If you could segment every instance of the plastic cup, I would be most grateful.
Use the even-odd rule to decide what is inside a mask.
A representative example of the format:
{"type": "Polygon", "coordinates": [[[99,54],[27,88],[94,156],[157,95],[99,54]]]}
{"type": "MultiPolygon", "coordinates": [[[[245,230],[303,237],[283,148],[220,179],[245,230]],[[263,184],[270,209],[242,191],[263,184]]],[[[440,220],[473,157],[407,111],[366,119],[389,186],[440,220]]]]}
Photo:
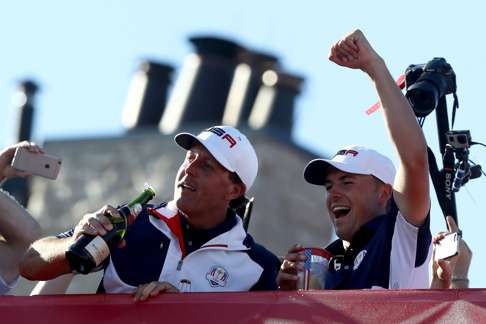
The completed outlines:
{"type": "Polygon", "coordinates": [[[317,289],[324,289],[325,285],[325,276],[328,270],[329,259],[331,258],[331,254],[327,250],[320,248],[316,248],[310,247],[308,248],[304,248],[304,253],[306,257],[304,264],[304,271],[299,273],[299,278],[297,288],[302,290],[317,289]]]}

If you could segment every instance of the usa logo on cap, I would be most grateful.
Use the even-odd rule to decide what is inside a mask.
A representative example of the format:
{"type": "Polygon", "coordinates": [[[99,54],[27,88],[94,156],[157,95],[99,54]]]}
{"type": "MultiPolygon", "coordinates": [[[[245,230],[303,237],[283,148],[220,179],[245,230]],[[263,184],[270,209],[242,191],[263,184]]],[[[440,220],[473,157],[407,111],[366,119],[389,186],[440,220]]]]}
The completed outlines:
{"type": "Polygon", "coordinates": [[[224,140],[226,140],[228,141],[230,145],[229,147],[232,148],[237,144],[236,140],[229,134],[225,132],[222,128],[216,127],[212,127],[205,130],[205,131],[214,133],[215,134],[219,136],[224,140]]]}

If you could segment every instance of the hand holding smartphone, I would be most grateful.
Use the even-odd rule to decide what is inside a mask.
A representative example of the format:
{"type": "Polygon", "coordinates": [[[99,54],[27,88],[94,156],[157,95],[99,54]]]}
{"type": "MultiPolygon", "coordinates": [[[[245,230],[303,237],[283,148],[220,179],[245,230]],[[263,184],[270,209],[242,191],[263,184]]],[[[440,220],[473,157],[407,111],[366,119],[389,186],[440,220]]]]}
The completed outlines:
{"type": "Polygon", "coordinates": [[[453,232],[445,235],[441,240],[434,244],[435,252],[435,260],[445,260],[453,257],[457,255],[459,249],[460,237],[457,232],[453,232]]]}
{"type": "Polygon", "coordinates": [[[18,147],[15,152],[11,165],[14,168],[18,170],[27,172],[31,174],[43,177],[54,180],[56,179],[61,167],[62,159],[56,156],[43,153],[36,153],[30,152],[27,148],[23,147],[18,147]]]}

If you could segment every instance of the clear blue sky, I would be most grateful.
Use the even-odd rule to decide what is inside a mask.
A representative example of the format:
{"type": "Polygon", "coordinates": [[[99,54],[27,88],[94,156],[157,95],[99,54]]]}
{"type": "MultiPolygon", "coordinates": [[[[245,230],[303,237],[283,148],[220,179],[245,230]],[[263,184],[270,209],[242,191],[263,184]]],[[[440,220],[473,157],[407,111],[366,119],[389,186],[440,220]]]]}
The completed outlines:
{"type": "MultiPolygon", "coordinates": [[[[249,47],[272,52],[279,56],[286,70],[306,77],[304,93],[299,97],[294,139],[317,153],[333,152],[345,144],[359,144],[374,147],[397,160],[385,132],[380,113],[365,116],[364,110],[376,101],[376,95],[367,77],[360,72],[340,68],[327,60],[328,49],[332,43],[356,27],[363,30],[377,50],[385,59],[393,75],[399,76],[410,63],[424,63],[436,56],[445,57],[457,73],[458,93],[461,106],[456,119],[456,129],[470,129],[474,140],[486,142],[486,113],[484,79],[486,73],[484,36],[486,4],[480,1],[468,1],[466,5],[454,1],[358,2],[344,4],[325,1],[303,1],[288,5],[281,1],[153,1],[86,1],[74,3],[62,1],[13,1],[0,3],[0,118],[4,121],[0,130],[0,145],[13,142],[15,113],[12,109],[11,100],[17,80],[31,76],[41,83],[42,90],[38,97],[35,138],[39,141],[52,138],[114,134],[121,132],[121,113],[130,80],[139,59],[149,57],[172,64],[178,68],[191,49],[187,41],[189,35],[208,33],[230,37],[249,47]]],[[[482,234],[486,227],[485,203],[486,178],[480,178],[463,187],[456,197],[461,228],[474,253],[470,275],[472,287],[486,287],[486,278],[481,271],[485,266],[486,255],[482,234]]],[[[435,116],[430,114],[425,125],[426,137],[434,151],[438,152],[435,116]]],[[[440,211],[434,201],[432,209],[432,233],[445,228],[440,211]]],[[[470,156],[472,160],[486,165],[486,148],[473,147],[470,156]]]]}

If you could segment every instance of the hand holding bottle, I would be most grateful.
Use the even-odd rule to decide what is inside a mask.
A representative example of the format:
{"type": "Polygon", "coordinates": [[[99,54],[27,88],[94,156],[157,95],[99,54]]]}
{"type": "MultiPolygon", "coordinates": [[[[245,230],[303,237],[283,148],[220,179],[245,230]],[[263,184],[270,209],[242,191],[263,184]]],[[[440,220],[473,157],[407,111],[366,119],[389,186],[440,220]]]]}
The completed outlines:
{"type": "Polygon", "coordinates": [[[71,269],[80,273],[86,274],[99,267],[107,258],[110,254],[110,250],[124,245],[124,237],[129,226],[141,212],[145,204],[155,196],[155,190],[148,185],[143,192],[133,200],[127,204],[118,208],[107,205],[94,214],[86,214],[76,227],[73,234],[74,240],[66,252],[66,257],[71,269]]]}
{"type": "Polygon", "coordinates": [[[82,234],[85,234],[93,236],[100,235],[105,235],[107,231],[113,230],[113,224],[108,216],[115,218],[119,218],[121,217],[117,209],[109,205],[105,205],[100,209],[97,212],[85,214],[78,224],[76,225],[73,236],[74,240],[78,239],[82,234]]]}

